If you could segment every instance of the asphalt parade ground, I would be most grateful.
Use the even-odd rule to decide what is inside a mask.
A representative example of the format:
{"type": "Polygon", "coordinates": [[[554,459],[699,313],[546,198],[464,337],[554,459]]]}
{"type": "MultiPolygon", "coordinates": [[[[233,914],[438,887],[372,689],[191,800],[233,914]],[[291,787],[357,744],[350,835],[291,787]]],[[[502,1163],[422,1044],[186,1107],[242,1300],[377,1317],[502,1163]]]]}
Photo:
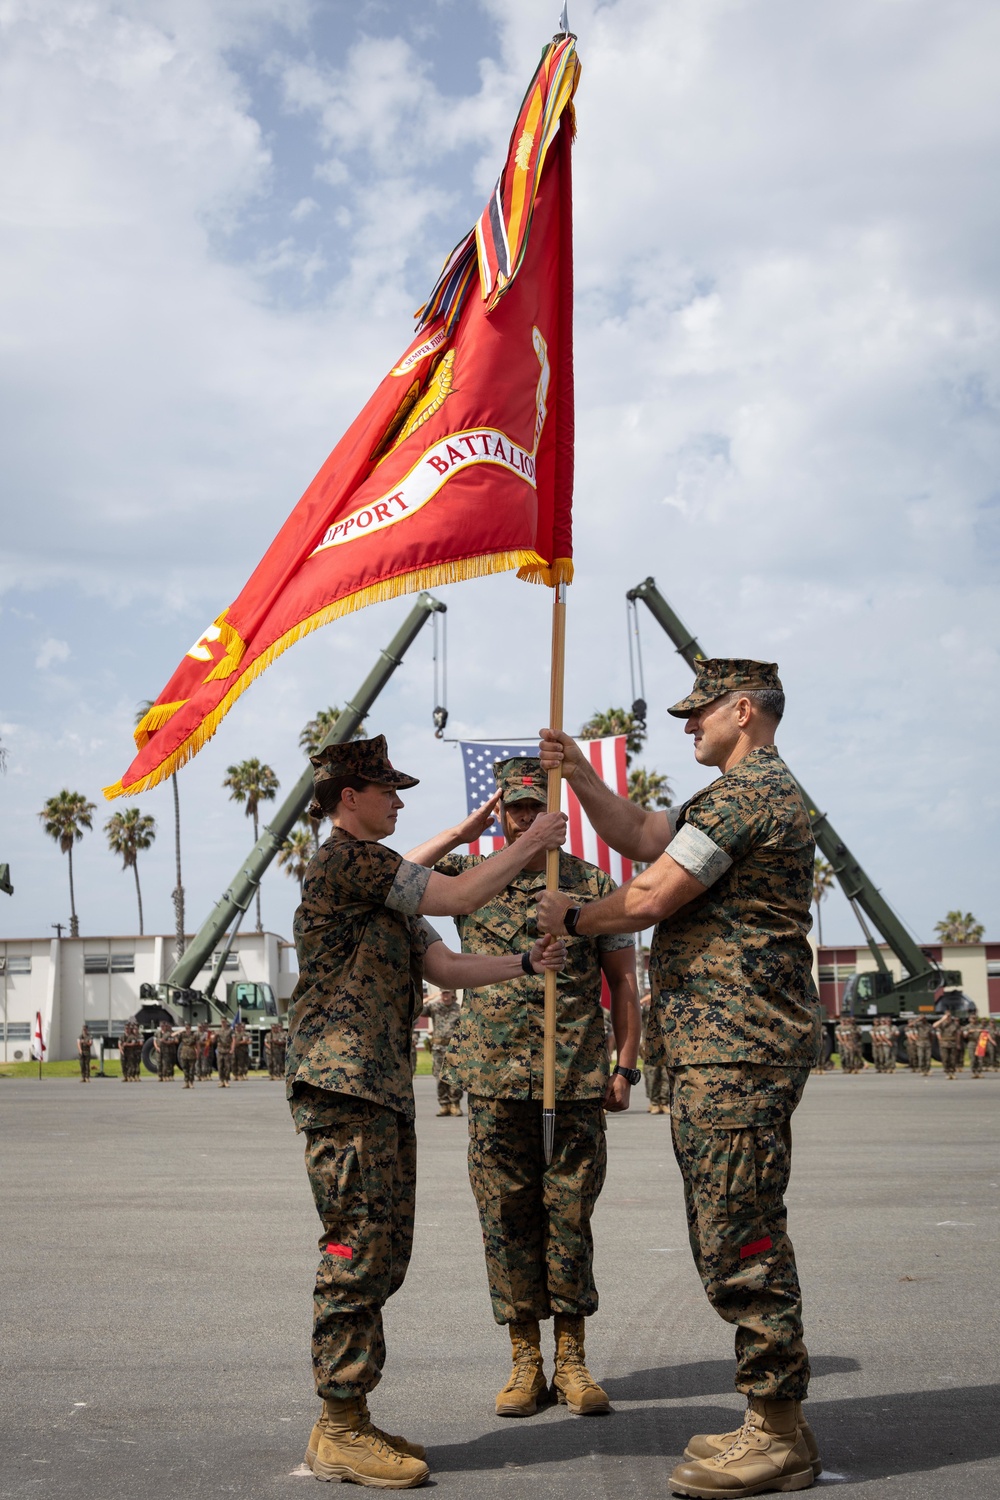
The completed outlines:
{"type": "MultiPolygon", "coordinates": [[[[135,1090],[116,1080],[0,1080],[0,1204],[3,1218],[0,1317],[0,1496],[103,1500],[230,1495],[267,1500],[321,1493],[300,1460],[318,1407],[309,1371],[310,1302],[319,1228],[281,1086],[256,1077],[227,1091],[146,1080],[135,1090]]],[[[826,1471],[816,1488],[877,1497],[1000,1497],[1000,1300],[996,1294],[1000,1219],[1000,1075],[946,1082],[937,1069],[932,1078],[813,1076],[796,1117],[789,1223],[802,1275],[813,1382],[808,1409],[826,1471]]],[[[601,1310],[588,1324],[588,1364],[612,1396],[614,1414],[586,1419],[553,1407],[526,1421],[496,1419],[492,1400],[509,1372],[507,1336],[491,1322],[478,1224],[465,1170],[466,1121],[436,1118],[432,1079],[418,1078],[419,1173],[415,1253],[406,1284],[387,1309],[388,1370],[370,1405],[378,1425],[424,1442],[440,1493],[479,1500],[667,1496],[669,1474],[691,1433],[735,1426],[743,1403],[732,1390],[732,1334],[706,1303],[688,1249],[667,1118],[647,1115],[641,1087],[632,1113],[609,1120],[609,1175],[594,1221],[601,1310]]]]}

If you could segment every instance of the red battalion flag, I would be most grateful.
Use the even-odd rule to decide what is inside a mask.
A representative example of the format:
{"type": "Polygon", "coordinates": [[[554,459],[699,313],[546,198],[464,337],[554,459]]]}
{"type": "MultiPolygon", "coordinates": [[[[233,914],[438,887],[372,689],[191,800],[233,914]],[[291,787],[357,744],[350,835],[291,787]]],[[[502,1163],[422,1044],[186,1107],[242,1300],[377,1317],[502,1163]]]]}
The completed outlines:
{"type": "Polygon", "coordinates": [[[580,72],[573,36],[563,33],[546,48],[517,117],[503,171],[478,224],[452,253],[421,313],[416,336],[327,459],[235,601],[198,637],[134,733],[139,752],[120,781],[104,790],[107,798],[144,791],[172,774],[202,747],[242,692],[278,655],[304,634],[365,605],[440,584],[512,569],[524,580],[552,585],[572,578],[571,516],[573,453],[571,143],[576,123],[572,101],[580,72]]]}

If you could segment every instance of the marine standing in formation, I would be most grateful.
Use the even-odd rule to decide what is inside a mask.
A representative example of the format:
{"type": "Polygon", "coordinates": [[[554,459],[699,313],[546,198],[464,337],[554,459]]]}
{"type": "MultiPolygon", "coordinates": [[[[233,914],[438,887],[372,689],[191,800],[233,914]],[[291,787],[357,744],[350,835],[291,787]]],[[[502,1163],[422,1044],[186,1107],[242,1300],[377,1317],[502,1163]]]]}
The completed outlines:
{"type": "MultiPolygon", "coordinates": [[[[607,1171],[604,1110],[627,1110],[641,1036],[632,934],[569,939],[567,963],[557,979],[555,1140],[551,1164],[545,1165],[542,1148],[543,983],[533,975],[502,985],[466,991],[452,1062],[468,1095],[470,1180],[479,1210],[494,1319],[509,1329],[513,1358],[512,1375],[495,1400],[497,1416],[529,1416],[548,1393],[540,1344],[540,1322],[553,1316],[556,1346],[552,1396],[580,1415],[609,1411],[609,1399],[585,1366],[584,1321],[598,1309],[590,1220],[607,1171]],[[611,1078],[602,1003],[602,974],[608,983],[620,1062],[611,1078]]],[[[545,885],[545,852],[540,849],[488,903],[456,920],[464,953],[500,955],[521,952],[537,937],[536,905],[545,885]]],[[[546,777],[538,758],[518,757],[494,764],[501,801],[498,814],[508,851],[515,849],[546,811],[546,777]]],[[[471,837],[464,824],[443,833],[406,856],[444,876],[456,876],[493,867],[496,858],[450,852],[471,837]]],[[[564,852],[559,861],[559,888],[580,901],[597,901],[618,889],[609,874],[564,852]]]]}
{"type": "Polygon", "coordinates": [[[843,1072],[852,1073],[861,1071],[864,1065],[860,1042],[854,1016],[842,1014],[836,1028],[835,1034],[843,1072]]]}
{"type": "Polygon", "coordinates": [[[83,1022],[80,1036],[77,1040],[77,1048],[82,1082],[90,1082],[92,1048],[93,1042],[86,1022],[83,1022]]]}
{"type": "Polygon", "coordinates": [[[643,1062],[642,1071],[647,1098],[647,1109],[650,1114],[670,1114],[667,1070],[661,1065],[653,1065],[648,1061],[646,1038],[650,1009],[651,997],[646,995],[640,1003],[641,1021],[640,1056],[643,1062]]]}
{"type": "Polygon", "coordinates": [[[885,1016],[877,1018],[871,1029],[873,1058],[877,1072],[886,1073],[895,1071],[896,1061],[896,1046],[895,1031],[891,1018],[885,1016]]]}
{"type": "Polygon", "coordinates": [[[178,1037],[178,1058],[183,1072],[185,1089],[194,1087],[197,1075],[198,1053],[198,1036],[188,1021],[182,1029],[178,1037]]]}
{"type": "Polygon", "coordinates": [[[233,1027],[232,1040],[232,1065],[233,1077],[235,1081],[245,1081],[248,1077],[251,1043],[242,1020],[238,1020],[233,1027]]]}
{"type": "MultiPolygon", "coordinates": [[[[300,970],[290,1009],[287,1090],[295,1126],[306,1137],[305,1164],[323,1228],[314,1294],[313,1369],[324,1412],[311,1433],[305,1460],[317,1476],[388,1488],[416,1487],[428,1477],[423,1448],[372,1426],[366,1396],[380,1381],[385,1355],[381,1308],[405,1278],[412,1243],[416,1158],[413,1093],[409,1054],[413,1022],[423,1003],[423,976],[443,989],[487,985],[557,966],[566,958],[562,945],[540,937],[520,952],[494,957],[452,953],[425,919],[425,915],[467,915],[497,895],[534,856],[563,842],[566,824],[561,814],[544,814],[517,844],[458,876],[446,877],[403,859],[381,841],[392,834],[402,802],[397,792],[417,781],[392,768],[382,736],[328,747],[311,758],[316,771],[312,818],[332,817],[333,831],[309,864],[293,926],[300,970]]],[[[490,821],[488,809],[479,820],[477,838],[490,821]]]]}
{"type": "Polygon", "coordinates": [[[126,1022],[124,1031],[119,1044],[123,1081],[139,1081],[143,1040],[135,1019],[126,1022]]]}
{"type": "Polygon", "coordinates": [[[162,1021],[154,1034],[153,1046],[157,1057],[159,1081],[173,1081],[177,1047],[172,1028],[167,1021],[162,1021]]]}
{"type": "Polygon", "coordinates": [[[228,1021],[224,1018],[221,1024],[215,1041],[216,1063],[220,1088],[230,1088],[233,1056],[233,1033],[228,1021]]]}
{"type": "Polygon", "coordinates": [[[462,1011],[454,990],[443,990],[436,999],[425,1002],[420,1014],[431,1018],[433,1026],[431,1044],[433,1077],[437,1080],[438,1116],[461,1116],[462,1088],[447,1060],[448,1050],[461,1018],[462,1011]]]}
{"type": "Polygon", "coordinates": [[[212,1073],[212,1060],[214,1041],[213,1035],[206,1022],[201,1022],[198,1027],[197,1039],[198,1049],[198,1081],[207,1081],[211,1079],[212,1073]]]}
{"type": "Polygon", "coordinates": [[[915,1033],[915,1052],[917,1069],[924,1076],[929,1076],[931,1072],[932,1060],[932,1041],[930,1024],[926,1016],[920,1015],[915,1018],[911,1026],[915,1033]]]}
{"type": "Polygon", "coordinates": [[[692,1250],[709,1300],[724,1319],[736,1325],[737,1388],[748,1396],[744,1425],[736,1433],[696,1435],[669,1481],[674,1493],[737,1496],[809,1487],[820,1468],[816,1445],[800,1405],[808,1390],[809,1363],[802,1332],[801,1297],[784,1202],[791,1164],[791,1121],[820,1045],[819,1008],[808,941],[815,845],[802,795],[772,741],[785,704],[775,665],[745,660],[701,661],[692,693],[668,711],[685,720],[699,762],[723,774],[677,810],[647,811],[609,791],[569,735],[543,731],[542,760],[547,769],[561,764],[599,836],[612,847],[649,867],[606,900],[581,906],[560,892],[541,896],[538,925],[560,936],[635,931],[657,922],[651,960],[652,1010],[646,1038],[650,1056],[670,1070],[673,1142],[682,1176],[692,1250]]]}
{"type": "Polygon", "coordinates": [[[933,1030],[937,1033],[942,1064],[947,1079],[954,1079],[959,1065],[959,1052],[962,1045],[962,1023],[954,1012],[948,1010],[934,1023],[933,1030]]]}
{"type": "Polygon", "coordinates": [[[271,1027],[264,1040],[264,1050],[270,1079],[284,1079],[287,1040],[285,1031],[282,1025],[276,1022],[271,1027]]]}

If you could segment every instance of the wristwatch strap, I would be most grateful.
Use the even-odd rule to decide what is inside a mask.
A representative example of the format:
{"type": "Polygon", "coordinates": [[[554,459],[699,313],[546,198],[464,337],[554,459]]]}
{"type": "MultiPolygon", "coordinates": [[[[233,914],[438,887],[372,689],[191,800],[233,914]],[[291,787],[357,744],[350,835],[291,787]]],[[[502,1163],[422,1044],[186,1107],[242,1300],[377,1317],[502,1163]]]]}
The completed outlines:
{"type": "Polygon", "coordinates": [[[565,911],[563,920],[566,931],[570,936],[575,936],[577,924],[581,910],[581,906],[571,906],[565,911]]]}
{"type": "Polygon", "coordinates": [[[620,1074],[625,1078],[632,1087],[639,1083],[641,1076],[640,1070],[626,1067],[618,1063],[613,1070],[613,1074],[620,1074]]]}
{"type": "Polygon", "coordinates": [[[530,950],[526,950],[522,953],[521,964],[523,970],[526,975],[534,977],[535,972],[531,963],[530,950]]]}

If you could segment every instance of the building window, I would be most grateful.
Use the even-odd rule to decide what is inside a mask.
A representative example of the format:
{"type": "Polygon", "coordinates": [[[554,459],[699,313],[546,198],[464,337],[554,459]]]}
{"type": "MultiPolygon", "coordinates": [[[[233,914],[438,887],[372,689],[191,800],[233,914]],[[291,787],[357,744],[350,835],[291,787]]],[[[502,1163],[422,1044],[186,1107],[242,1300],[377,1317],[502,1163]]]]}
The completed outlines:
{"type": "Polygon", "coordinates": [[[5,973],[9,976],[22,975],[29,975],[32,971],[32,961],[30,955],[15,955],[8,954],[0,957],[0,973],[5,973]]]}
{"type": "Polygon", "coordinates": [[[987,974],[988,978],[1000,978],[1000,960],[987,960],[987,974]]]}
{"type": "Polygon", "coordinates": [[[110,959],[108,954],[84,954],[84,974],[108,973],[110,968],[110,959]]]}
{"type": "Polygon", "coordinates": [[[112,953],[111,958],[111,973],[134,973],[135,965],[134,953],[112,953]]]}
{"type": "Polygon", "coordinates": [[[845,983],[848,978],[855,974],[856,970],[855,965],[820,965],[818,969],[820,983],[845,983]]]}
{"type": "MultiPolygon", "coordinates": [[[[31,1022],[8,1022],[6,1028],[6,1037],[8,1041],[26,1041],[31,1039],[31,1022]]],[[[0,1026],[0,1033],[2,1033],[2,1026],[0,1026]]]]}
{"type": "MultiPolygon", "coordinates": [[[[236,970],[239,966],[238,954],[231,950],[226,956],[223,966],[223,970],[236,970]]],[[[214,971],[219,959],[220,955],[217,951],[211,957],[203,966],[205,970],[210,969],[214,971]]]]}

